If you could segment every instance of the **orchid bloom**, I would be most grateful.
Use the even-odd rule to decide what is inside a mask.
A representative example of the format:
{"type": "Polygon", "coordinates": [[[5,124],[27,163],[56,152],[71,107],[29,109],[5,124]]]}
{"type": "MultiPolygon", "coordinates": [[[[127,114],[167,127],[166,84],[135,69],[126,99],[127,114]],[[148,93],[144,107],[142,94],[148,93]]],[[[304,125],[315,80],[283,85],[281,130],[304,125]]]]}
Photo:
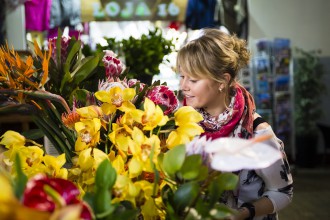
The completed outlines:
{"type": "Polygon", "coordinates": [[[131,130],[127,125],[119,126],[118,124],[114,123],[112,125],[112,131],[108,136],[111,142],[116,146],[118,150],[126,152],[128,151],[128,144],[131,137],[130,132],[131,134],[131,130]]]}
{"type": "Polygon", "coordinates": [[[76,111],[79,115],[81,118],[88,119],[99,118],[103,116],[103,113],[100,107],[95,105],[91,105],[89,106],[84,107],[80,108],[77,108],[76,111]]]}
{"type": "Polygon", "coordinates": [[[176,111],[174,115],[175,119],[175,122],[178,127],[175,131],[172,131],[169,135],[168,139],[166,140],[167,146],[170,149],[180,144],[185,144],[190,141],[192,140],[192,138],[196,136],[201,134],[204,130],[196,123],[203,119],[201,115],[195,110],[191,107],[189,106],[185,106],[180,108],[176,111]]]}
{"type": "Polygon", "coordinates": [[[126,88],[122,89],[122,88],[117,86],[112,88],[108,91],[99,91],[95,93],[96,98],[101,101],[103,102],[103,103],[101,107],[103,111],[106,115],[112,114],[113,113],[118,109],[124,112],[134,109],[135,109],[135,107],[131,102],[135,96],[136,93],[134,88],[126,88]]]}
{"type": "Polygon", "coordinates": [[[144,111],[137,109],[132,111],[131,113],[135,121],[143,125],[143,130],[150,131],[154,129],[155,127],[164,125],[169,121],[168,116],[164,115],[162,110],[159,106],[154,104],[150,99],[146,98],[145,97],[144,106],[144,111]]]}
{"type": "Polygon", "coordinates": [[[73,167],[69,170],[69,174],[70,180],[75,180],[73,181],[77,183],[77,186],[82,194],[82,195],[86,192],[94,189],[95,177],[95,173],[97,169],[97,168],[102,161],[106,159],[109,159],[107,155],[102,151],[96,148],[89,148],[80,152],[78,157],[75,157],[73,161],[73,167]]]}
{"type": "Polygon", "coordinates": [[[126,200],[131,202],[134,206],[136,204],[135,199],[138,195],[140,190],[136,185],[128,176],[124,175],[117,175],[116,183],[115,184],[113,188],[113,192],[115,196],[112,201],[114,203],[126,200]]]}
{"type": "Polygon", "coordinates": [[[100,133],[101,123],[100,119],[96,118],[92,118],[94,119],[88,119],[84,120],[84,119],[79,122],[75,123],[75,129],[78,133],[78,137],[75,144],[75,150],[77,151],[81,151],[89,147],[94,147],[99,143],[100,137],[100,133]]]}
{"type": "Polygon", "coordinates": [[[51,155],[45,155],[43,159],[44,162],[46,167],[45,172],[46,173],[51,177],[55,177],[60,178],[67,179],[68,173],[67,169],[61,167],[63,167],[63,166],[66,162],[65,154],[64,153],[56,157],[51,155]]]}
{"type": "Polygon", "coordinates": [[[159,136],[153,135],[149,138],[145,136],[141,130],[136,127],[134,127],[132,134],[132,140],[129,141],[129,147],[131,152],[133,156],[130,161],[129,164],[129,174],[131,179],[140,175],[142,171],[153,172],[152,164],[151,163],[150,158],[152,152],[153,150],[153,158],[151,158],[153,162],[153,163],[157,163],[157,156],[159,155],[160,151],[160,141],[158,137],[159,136]]]}
{"type": "Polygon", "coordinates": [[[11,148],[12,146],[16,146],[16,145],[20,146],[24,146],[26,141],[25,137],[17,132],[11,130],[7,130],[0,138],[1,138],[0,144],[5,146],[7,148],[11,148]]]}
{"type": "Polygon", "coordinates": [[[27,146],[29,147],[20,148],[19,153],[22,163],[22,169],[27,176],[30,177],[35,175],[35,174],[44,172],[46,167],[45,166],[42,162],[43,162],[43,157],[44,151],[40,148],[36,146],[27,146]]]}

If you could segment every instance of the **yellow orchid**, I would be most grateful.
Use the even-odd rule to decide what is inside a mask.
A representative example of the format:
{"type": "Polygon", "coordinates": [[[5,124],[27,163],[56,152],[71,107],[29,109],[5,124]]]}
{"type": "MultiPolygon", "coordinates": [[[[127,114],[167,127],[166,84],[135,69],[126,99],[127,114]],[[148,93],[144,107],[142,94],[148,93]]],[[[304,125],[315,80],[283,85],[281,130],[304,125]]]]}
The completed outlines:
{"type": "Polygon", "coordinates": [[[131,179],[125,175],[117,175],[116,183],[115,184],[113,188],[113,192],[115,196],[115,198],[111,201],[114,203],[119,202],[125,200],[132,202],[133,206],[134,205],[136,204],[135,199],[139,194],[140,188],[134,183],[133,183],[131,179]]]}
{"type": "Polygon", "coordinates": [[[192,122],[196,123],[202,120],[204,120],[203,119],[202,115],[195,110],[195,109],[190,106],[184,106],[180,108],[174,113],[175,121],[177,126],[185,125],[188,122],[192,122]]]}
{"type": "Polygon", "coordinates": [[[98,118],[102,117],[103,113],[101,108],[100,107],[95,105],[93,105],[89,106],[80,108],[77,108],[76,111],[79,115],[81,118],[88,119],[98,118]]]}
{"type": "Polygon", "coordinates": [[[13,219],[13,215],[17,210],[15,209],[19,204],[18,200],[16,199],[14,194],[14,190],[11,184],[9,179],[4,173],[0,172],[0,187],[1,191],[0,198],[0,213],[1,219],[13,219]]]}
{"type": "Polygon", "coordinates": [[[44,172],[45,168],[44,164],[42,164],[43,160],[44,151],[39,147],[35,146],[31,146],[27,147],[21,148],[19,153],[22,163],[22,168],[25,174],[29,177],[31,177],[38,173],[43,172],[44,172]]]}
{"type": "Polygon", "coordinates": [[[12,167],[12,164],[13,166],[15,160],[16,154],[20,152],[21,148],[22,149],[26,147],[23,145],[16,145],[12,146],[9,150],[3,152],[3,156],[4,156],[3,160],[4,164],[8,166],[8,167],[12,167]]]}
{"type": "Polygon", "coordinates": [[[45,171],[48,176],[53,177],[62,178],[67,179],[68,173],[67,169],[61,167],[63,167],[63,166],[66,162],[65,154],[64,153],[56,157],[51,155],[45,155],[43,159],[44,163],[46,167],[45,171]]]}
{"type": "Polygon", "coordinates": [[[141,212],[145,220],[162,219],[162,220],[165,219],[165,214],[164,210],[163,213],[159,208],[163,206],[162,200],[161,197],[158,197],[154,199],[149,199],[145,201],[145,202],[141,207],[141,212]]]}
{"type": "Polygon", "coordinates": [[[108,156],[102,151],[96,148],[89,148],[80,152],[78,160],[78,164],[82,171],[95,171],[98,166],[104,159],[108,159],[108,156]]]}
{"type": "Polygon", "coordinates": [[[102,161],[106,159],[108,160],[109,159],[107,155],[102,151],[96,148],[89,148],[80,152],[78,158],[74,158],[74,166],[69,171],[69,179],[71,179],[75,181],[80,189],[81,189],[82,194],[84,194],[84,192],[92,190],[94,186],[95,178],[95,173],[97,168],[102,161]]]}
{"type": "Polygon", "coordinates": [[[132,140],[129,141],[129,148],[133,156],[133,157],[129,163],[129,170],[130,178],[132,178],[136,177],[140,175],[142,171],[153,172],[152,164],[151,163],[157,163],[157,157],[160,152],[160,141],[158,137],[159,136],[153,135],[149,138],[145,136],[143,132],[138,128],[134,127],[132,134],[132,140]],[[152,152],[153,150],[153,155],[152,162],[150,160],[150,156],[152,152]]]}
{"type": "Polygon", "coordinates": [[[135,107],[131,102],[135,96],[137,94],[136,93],[135,89],[131,88],[127,88],[121,89],[123,88],[117,86],[112,88],[108,91],[99,91],[95,93],[96,98],[103,102],[102,107],[103,112],[107,115],[114,113],[117,109],[122,110],[120,111],[124,112],[131,110],[136,108],[135,107]]]}
{"type": "MultiPolygon", "coordinates": [[[[0,172],[0,188],[2,192],[0,195],[0,204],[3,204],[7,203],[9,204],[15,201],[16,199],[14,193],[13,188],[8,177],[4,174],[6,173],[0,172]]],[[[2,214],[7,211],[2,205],[0,207],[0,213],[2,214]]]]}
{"type": "Polygon", "coordinates": [[[202,115],[192,108],[193,107],[188,106],[184,106],[184,107],[179,108],[177,112],[174,115],[175,119],[175,123],[178,127],[178,128],[170,133],[168,138],[166,141],[167,147],[170,149],[180,144],[185,144],[190,141],[197,135],[200,135],[204,130],[196,123],[203,119],[202,115]]]}
{"type": "Polygon", "coordinates": [[[20,146],[24,146],[26,140],[24,136],[15,131],[9,130],[8,130],[0,137],[2,140],[0,141],[0,145],[4,145],[7,148],[12,148],[12,147],[17,145],[20,146]]]}
{"type": "Polygon", "coordinates": [[[151,99],[145,98],[144,105],[144,111],[137,109],[132,111],[131,113],[134,119],[134,120],[143,125],[143,130],[152,130],[156,127],[165,125],[168,121],[169,120],[168,116],[164,115],[164,114],[160,106],[153,104],[155,103],[150,100],[151,99]]]}
{"type": "Polygon", "coordinates": [[[116,171],[117,174],[123,174],[127,173],[126,169],[125,168],[125,162],[126,162],[122,156],[121,155],[117,155],[114,159],[115,160],[111,161],[113,167],[116,171]]]}
{"type": "Polygon", "coordinates": [[[118,150],[126,152],[128,151],[128,144],[131,139],[131,129],[127,126],[121,126],[116,123],[113,123],[112,126],[112,132],[108,135],[111,142],[116,146],[118,150]]]}
{"type": "Polygon", "coordinates": [[[94,147],[99,143],[100,137],[100,133],[101,123],[100,119],[96,118],[92,118],[94,119],[89,120],[91,119],[82,120],[79,122],[75,123],[75,129],[78,133],[78,137],[75,144],[75,150],[79,152],[89,147],[94,147]]]}
{"type": "Polygon", "coordinates": [[[140,191],[139,197],[135,199],[139,202],[143,201],[143,205],[141,207],[141,212],[143,216],[144,219],[156,219],[154,218],[161,219],[165,219],[165,213],[160,209],[164,209],[164,205],[160,196],[155,197],[155,195],[153,195],[154,185],[155,184],[144,180],[140,181],[137,181],[136,184],[141,190],[140,191]]]}
{"type": "Polygon", "coordinates": [[[171,149],[176,146],[182,144],[189,142],[190,139],[189,138],[185,133],[180,133],[179,131],[175,130],[170,133],[166,141],[166,145],[168,149],[171,149]]]}

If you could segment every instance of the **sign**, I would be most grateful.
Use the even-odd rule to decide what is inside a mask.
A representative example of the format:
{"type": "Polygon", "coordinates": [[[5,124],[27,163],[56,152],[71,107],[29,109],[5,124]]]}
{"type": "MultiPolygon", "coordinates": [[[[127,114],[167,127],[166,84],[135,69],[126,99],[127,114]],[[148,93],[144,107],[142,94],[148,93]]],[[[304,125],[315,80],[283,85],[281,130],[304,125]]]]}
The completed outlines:
{"type": "MultiPolygon", "coordinates": [[[[182,3],[178,3],[180,0],[116,0],[81,0],[81,13],[82,21],[127,21],[148,20],[152,21],[159,20],[175,21],[179,20],[179,17],[182,17],[182,12],[186,9],[182,7],[182,3]]],[[[181,0],[181,2],[188,2],[181,0]]]]}

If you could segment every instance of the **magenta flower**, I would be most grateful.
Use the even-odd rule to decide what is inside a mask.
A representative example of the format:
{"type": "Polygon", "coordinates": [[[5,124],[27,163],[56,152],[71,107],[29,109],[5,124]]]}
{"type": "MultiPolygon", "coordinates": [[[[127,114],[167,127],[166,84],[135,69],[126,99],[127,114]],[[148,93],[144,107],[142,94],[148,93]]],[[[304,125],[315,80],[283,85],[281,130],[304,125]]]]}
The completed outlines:
{"type": "Polygon", "coordinates": [[[106,71],[106,77],[108,78],[119,77],[122,72],[124,68],[124,64],[117,58],[116,59],[116,54],[109,50],[105,50],[105,54],[102,60],[104,64],[106,71]]]}
{"type": "Polygon", "coordinates": [[[172,90],[170,90],[167,86],[161,85],[160,86],[156,86],[149,91],[146,96],[147,97],[151,100],[157,105],[160,105],[161,107],[165,107],[165,109],[163,108],[165,116],[172,113],[177,109],[179,105],[179,101],[178,99],[172,90]]]}
{"type": "MultiPolygon", "coordinates": [[[[61,41],[61,62],[64,63],[65,63],[68,53],[68,51],[67,51],[71,37],[69,36],[62,36],[61,41]]],[[[53,59],[55,63],[57,63],[56,52],[56,43],[57,37],[55,37],[50,39],[49,38],[49,42],[52,46],[52,59],[53,59]]]]}
{"type": "Polygon", "coordinates": [[[37,175],[28,181],[23,197],[23,202],[22,200],[24,206],[36,209],[40,211],[54,212],[56,208],[57,209],[68,205],[77,204],[81,204],[82,206],[81,219],[85,219],[87,220],[92,219],[92,214],[88,205],[84,202],[78,199],[80,193],[77,187],[71,182],[67,180],[59,178],[49,178],[46,176],[41,174],[37,175]]]}

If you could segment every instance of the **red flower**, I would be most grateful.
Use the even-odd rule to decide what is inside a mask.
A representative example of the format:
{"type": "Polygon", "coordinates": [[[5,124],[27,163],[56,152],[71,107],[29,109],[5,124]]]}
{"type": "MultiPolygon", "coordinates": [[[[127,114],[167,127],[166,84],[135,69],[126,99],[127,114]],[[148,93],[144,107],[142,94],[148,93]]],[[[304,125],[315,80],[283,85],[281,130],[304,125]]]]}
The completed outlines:
{"type": "Polygon", "coordinates": [[[149,91],[146,96],[147,97],[151,100],[157,105],[160,105],[161,107],[165,107],[164,112],[165,115],[171,114],[173,112],[177,109],[179,105],[179,101],[178,99],[172,90],[170,90],[167,86],[161,85],[160,86],[156,86],[149,91]]]}
{"type": "Polygon", "coordinates": [[[77,187],[71,182],[67,180],[59,178],[49,178],[46,176],[40,174],[29,180],[25,189],[23,197],[23,205],[27,207],[33,208],[42,211],[53,212],[57,208],[69,205],[76,204],[81,204],[83,207],[81,215],[81,219],[92,219],[92,215],[89,207],[85,202],[81,201],[77,198],[80,193],[77,187]]]}
{"type": "Polygon", "coordinates": [[[106,49],[105,54],[102,60],[104,64],[106,71],[106,77],[109,78],[117,77],[122,73],[124,66],[124,65],[117,57],[116,59],[116,54],[109,50],[107,50],[106,49]]]}

